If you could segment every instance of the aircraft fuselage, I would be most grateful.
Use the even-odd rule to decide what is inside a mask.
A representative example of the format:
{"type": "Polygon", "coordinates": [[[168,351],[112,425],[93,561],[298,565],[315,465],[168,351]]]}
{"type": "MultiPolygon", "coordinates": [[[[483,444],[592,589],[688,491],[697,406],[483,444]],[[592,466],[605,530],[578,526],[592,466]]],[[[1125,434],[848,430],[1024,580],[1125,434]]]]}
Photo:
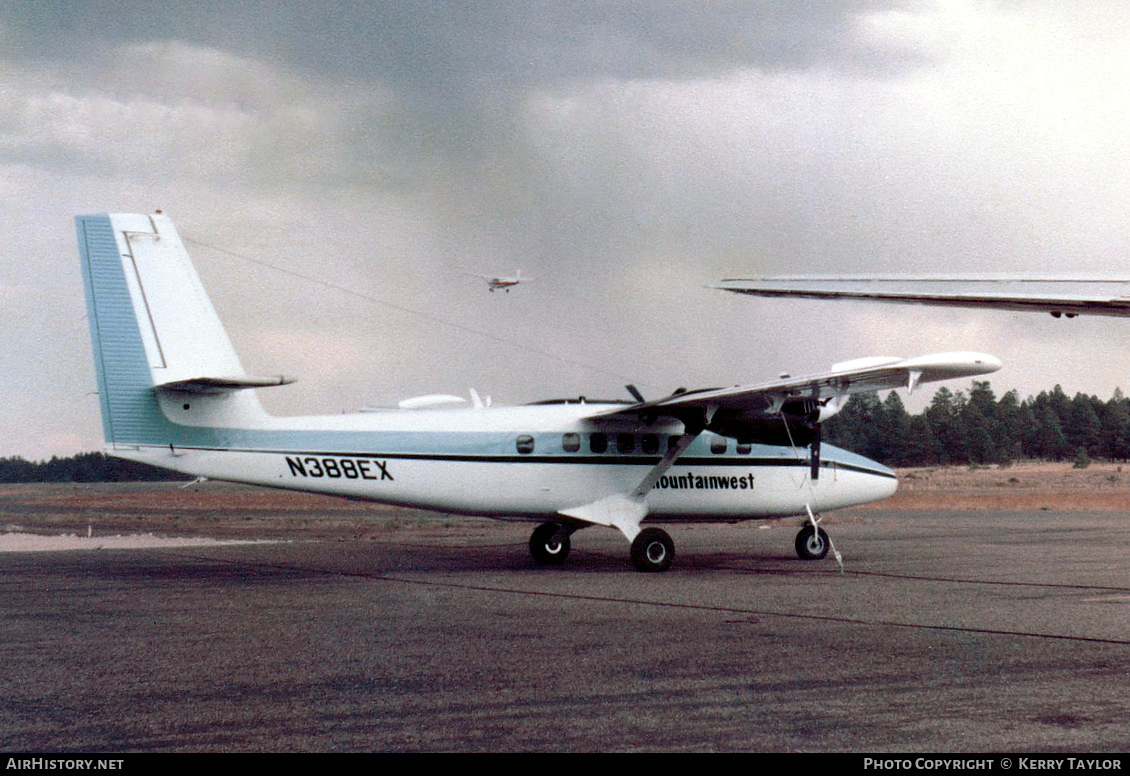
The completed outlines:
{"type": "MultiPolygon", "coordinates": [[[[592,421],[603,405],[585,402],[494,408],[363,412],[349,415],[279,418],[264,416],[257,427],[224,429],[211,425],[192,426],[193,402],[165,402],[164,413],[172,424],[173,410],[187,416],[176,423],[177,445],[117,446],[114,454],[199,476],[467,514],[537,520],[555,517],[560,510],[633,489],[658,462],[683,431],[678,421],[650,425],[592,421]]],[[[810,481],[809,448],[762,444],[738,445],[734,439],[704,432],[648,492],[648,520],[733,520],[804,515],[806,504],[819,511],[871,502],[892,495],[897,485],[894,472],[875,462],[829,445],[823,447],[820,479],[810,481]]]]}

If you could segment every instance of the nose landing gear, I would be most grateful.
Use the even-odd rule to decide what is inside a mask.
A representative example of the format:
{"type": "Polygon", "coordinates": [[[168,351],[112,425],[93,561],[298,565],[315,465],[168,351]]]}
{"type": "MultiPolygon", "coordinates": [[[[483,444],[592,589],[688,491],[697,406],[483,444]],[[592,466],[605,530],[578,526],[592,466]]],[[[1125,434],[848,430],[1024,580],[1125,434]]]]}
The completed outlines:
{"type": "Polygon", "coordinates": [[[831,550],[842,572],[844,568],[842,555],[834,546],[825,531],[819,527],[819,520],[812,511],[811,506],[806,503],[805,507],[808,517],[808,521],[797,534],[795,541],[795,547],[798,557],[803,560],[822,560],[831,550]]]}

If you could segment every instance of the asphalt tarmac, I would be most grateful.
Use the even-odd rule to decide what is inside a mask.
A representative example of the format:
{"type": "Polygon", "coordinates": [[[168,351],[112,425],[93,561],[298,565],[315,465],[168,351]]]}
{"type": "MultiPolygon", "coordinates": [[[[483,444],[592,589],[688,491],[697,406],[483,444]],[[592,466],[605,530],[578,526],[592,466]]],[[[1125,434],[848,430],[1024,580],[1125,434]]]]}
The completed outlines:
{"type": "Polygon", "coordinates": [[[1130,752],[1130,522],[1119,513],[854,511],[825,521],[845,563],[799,561],[791,554],[795,523],[672,528],[679,557],[666,574],[633,572],[622,537],[596,528],[575,535],[569,564],[561,568],[536,568],[527,557],[527,525],[449,520],[371,537],[184,548],[0,553],[0,749],[9,752],[565,751],[1130,752]]]}

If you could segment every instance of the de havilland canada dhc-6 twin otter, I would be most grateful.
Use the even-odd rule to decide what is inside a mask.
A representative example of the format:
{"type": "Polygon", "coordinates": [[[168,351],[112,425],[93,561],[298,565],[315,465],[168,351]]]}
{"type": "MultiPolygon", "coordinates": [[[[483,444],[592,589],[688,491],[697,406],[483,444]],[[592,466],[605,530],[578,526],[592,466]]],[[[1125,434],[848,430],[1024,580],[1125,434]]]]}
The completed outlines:
{"type": "Polygon", "coordinates": [[[199,477],[326,494],[468,515],[539,522],[528,544],[534,561],[547,566],[565,562],[574,531],[596,525],[616,528],[629,540],[632,564],[641,571],[665,571],[675,556],[671,537],[655,524],[674,521],[719,522],[792,517],[804,521],[794,544],[801,558],[823,558],[831,545],[817,518],[820,512],[882,500],[896,491],[896,474],[881,464],[821,442],[820,424],[838,412],[851,394],[983,374],[1000,368],[998,359],[981,353],[949,353],[913,358],[868,358],[835,365],[825,374],[730,387],[679,391],[648,401],[629,385],[634,401],[557,400],[526,405],[441,408],[426,401],[404,402],[401,409],[300,417],[272,417],[262,407],[254,390],[293,382],[292,378],[246,374],[169,217],[153,215],[95,215],[76,218],[107,453],[199,477]]]}

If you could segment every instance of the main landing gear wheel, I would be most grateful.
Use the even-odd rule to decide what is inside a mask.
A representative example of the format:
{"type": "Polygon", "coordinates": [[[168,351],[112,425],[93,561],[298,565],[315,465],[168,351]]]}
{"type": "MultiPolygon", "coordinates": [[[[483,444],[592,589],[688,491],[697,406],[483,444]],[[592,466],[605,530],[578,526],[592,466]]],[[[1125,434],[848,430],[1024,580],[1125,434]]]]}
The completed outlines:
{"type": "Polygon", "coordinates": [[[815,527],[807,523],[798,533],[795,540],[795,547],[798,557],[803,560],[820,560],[826,556],[830,547],[830,540],[823,529],[815,527]]]}
{"type": "Polygon", "coordinates": [[[562,530],[561,526],[554,522],[548,522],[540,525],[532,533],[529,544],[530,553],[536,563],[543,565],[561,565],[565,563],[570,550],[570,541],[569,534],[562,530]]]}
{"type": "Polygon", "coordinates": [[[673,563],[675,553],[673,541],[667,533],[661,529],[655,528],[647,528],[640,532],[631,545],[631,560],[637,570],[645,572],[663,572],[673,563]]]}

